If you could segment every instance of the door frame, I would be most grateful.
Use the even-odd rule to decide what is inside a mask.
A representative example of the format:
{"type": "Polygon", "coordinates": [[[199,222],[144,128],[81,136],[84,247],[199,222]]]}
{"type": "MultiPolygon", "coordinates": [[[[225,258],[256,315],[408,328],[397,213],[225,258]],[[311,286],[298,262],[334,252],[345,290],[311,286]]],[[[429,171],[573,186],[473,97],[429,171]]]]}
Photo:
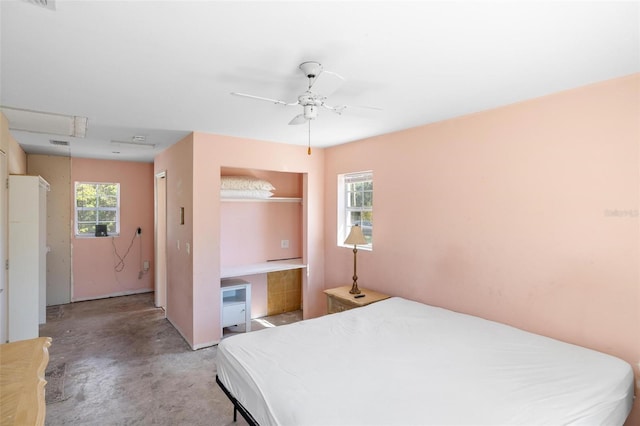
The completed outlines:
{"type": "Polygon", "coordinates": [[[155,266],[154,273],[155,281],[154,285],[155,293],[155,306],[164,308],[166,314],[167,292],[167,213],[167,174],[165,170],[155,174],[154,187],[154,198],[155,202],[154,215],[154,252],[155,266]]]}
{"type": "Polygon", "coordinates": [[[8,183],[8,168],[7,155],[4,151],[0,150],[0,178],[3,182],[0,185],[0,266],[1,270],[0,275],[0,343],[6,343],[8,340],[8,292],[7,288],[8,278],[7,262],[8,256],[8,193],[7,189],[8,183]]]}

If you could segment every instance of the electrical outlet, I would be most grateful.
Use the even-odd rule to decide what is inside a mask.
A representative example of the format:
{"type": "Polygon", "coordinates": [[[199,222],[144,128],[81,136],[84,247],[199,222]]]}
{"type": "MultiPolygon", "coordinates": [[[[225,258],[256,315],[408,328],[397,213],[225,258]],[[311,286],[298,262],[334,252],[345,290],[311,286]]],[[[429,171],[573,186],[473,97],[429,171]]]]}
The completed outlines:
{"type": "Polygon", "coordinates": [[[146,259],[143,263],[143,269],[145,272],[149,270],[150,266],[148,259],[147,261],[146,259]]]}
{"type": "Polygon", "coordinates": [[[286,249],[289,248],[289,240],[281,240],[281,247],[282,249],[286,249]]]}

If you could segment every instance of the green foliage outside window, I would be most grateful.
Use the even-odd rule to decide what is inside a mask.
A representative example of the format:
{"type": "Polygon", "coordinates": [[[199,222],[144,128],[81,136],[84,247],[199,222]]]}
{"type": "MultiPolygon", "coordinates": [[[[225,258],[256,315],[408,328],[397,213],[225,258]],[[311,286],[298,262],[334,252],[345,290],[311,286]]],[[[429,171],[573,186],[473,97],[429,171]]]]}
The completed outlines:
{"type": "Polygon", "coordinates": [[[90,236],[95,235],[95,229],[97,224],[103,224],[107,226],[107,234],[116,236],[119,232],[119,183],[90,183],[78,182],[75,189],[76,227],[76,235],[81,235],[90,236]]]}
{"type": "Polygon", "coordinates": [[[345,208],[347,216],[346,225],[348,230],[351,226],[358,225],[362,227],[363,234],[369,245],[372,244],[373,218],[373,176],[372,172],[345,174],[345,189],[346,203],[345,208]]]}

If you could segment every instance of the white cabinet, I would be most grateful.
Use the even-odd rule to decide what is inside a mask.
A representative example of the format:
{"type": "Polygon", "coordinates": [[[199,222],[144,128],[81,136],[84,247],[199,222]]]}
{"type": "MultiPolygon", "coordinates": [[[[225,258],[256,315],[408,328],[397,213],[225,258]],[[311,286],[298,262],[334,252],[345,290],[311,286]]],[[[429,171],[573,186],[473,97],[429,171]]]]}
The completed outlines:
{"type": "Polygon", "coordinates": [[[49,185],[41,176],[32,176],[12,175],[9,179],[9,237],[8,257],[9,265],[8,288],[8,341],[15,341],[39,337],[39,324],[46,322],[46,256],[47,252],[46,235],[46,198],[49,185]]]}
{"type": "Polygon", "coordinates": [[[241,279],[225,279],[221,281],[221,320],[222,328],[242,324],[244,323],[246,332],[251,331],[251,284],[241,279]]]}

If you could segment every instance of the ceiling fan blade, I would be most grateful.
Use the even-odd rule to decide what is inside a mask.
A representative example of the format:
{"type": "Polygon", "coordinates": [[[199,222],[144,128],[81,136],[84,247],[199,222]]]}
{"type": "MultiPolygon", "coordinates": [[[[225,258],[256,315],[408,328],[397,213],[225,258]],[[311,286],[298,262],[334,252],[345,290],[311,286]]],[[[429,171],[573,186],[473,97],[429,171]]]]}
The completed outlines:
{"type": "Polygon", "coordinates": [[[300,114],[296,116],[287,124],[292,125],[297,125],[304,124],[307,120],[304,115],[305,114],[300,114]]]}
{"type": "Polygon", "coordinates": [[[340,115],[341,114],[346,110],[349,109],[367,109],[371,110],[382,111],[382,108],[370,106],[358,105],[345,105],[331,106],[323,103],[322,105],[323,107],[332,111],[340,115]]]}
{"type": "Polygon", "coordinates": [[[370,106],[362,105],[345,105],[344,104],[343,109],[350,108],[367,109],[379,111],[382,111],[383,109],[379,107],[370,106]]]}
{"type": "Polygon", "coordinates": [[[235,92],[231,92],[232,95],[242,97],[270,102],[276,104],[286,105],[288,106],[297,105],[298,103],[299,102],[289,103],[285,102],[285,101],[268,98],[253,95],[235,92]]]}
{"type": "Polygon", "coordinates": [[[328,71],[323,71],[313,81],[309,90],[324,97],[327,97],[338,89],[342,84],[345,80],[343,77],[336,73],[328,71]]]}

